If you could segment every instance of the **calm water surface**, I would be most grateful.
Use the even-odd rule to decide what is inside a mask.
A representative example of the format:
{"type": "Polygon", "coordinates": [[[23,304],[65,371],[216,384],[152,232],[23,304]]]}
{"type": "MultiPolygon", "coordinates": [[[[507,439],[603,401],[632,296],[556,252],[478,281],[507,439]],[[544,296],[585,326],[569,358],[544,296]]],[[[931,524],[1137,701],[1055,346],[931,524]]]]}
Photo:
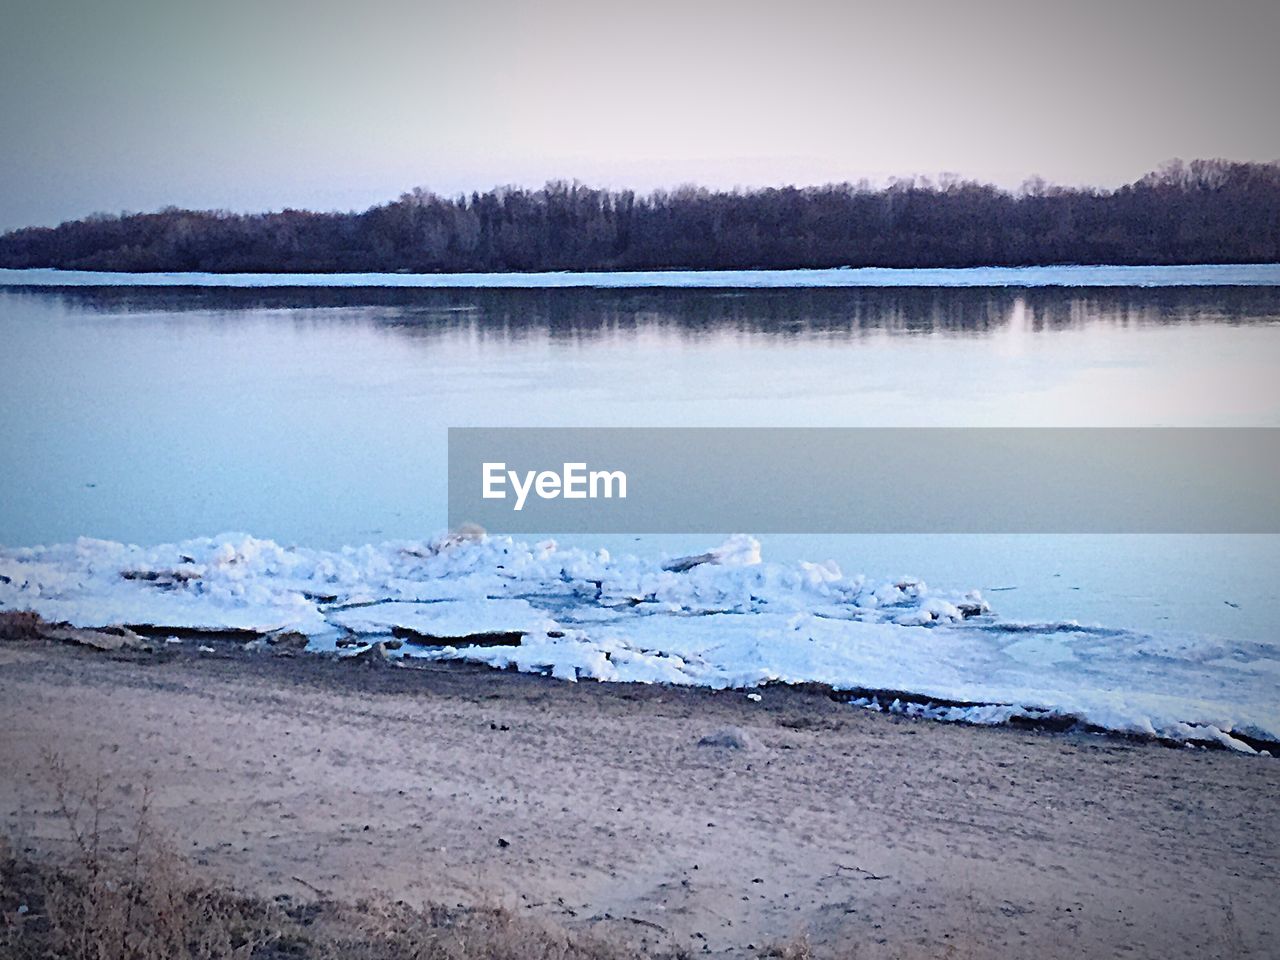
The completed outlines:
{"type": "MultiPolygon", "coordinates": [[[[0,542],[12,546],[97,537],[151,544],[237,529],[289,543],[326,547],[433,535],[445,525],[445,430],[450,426],[537,425],[997,426],[1220,425],[1280,426],[1280,288],[1149,289],[465,290],[0,289],[0,542]]],[[[984,589],[999,613],[1024,620],[1077,619],[1150,630],[1177,629],[1275,640],[1280,537],[805,536],[765,538],[766,558],[837,560],[848,573],[917,574],[936,586],[984,589]]],[[[614,552],[704,549],[707,538],[648,537],[639,542],[602,539],[614,552]]]]}

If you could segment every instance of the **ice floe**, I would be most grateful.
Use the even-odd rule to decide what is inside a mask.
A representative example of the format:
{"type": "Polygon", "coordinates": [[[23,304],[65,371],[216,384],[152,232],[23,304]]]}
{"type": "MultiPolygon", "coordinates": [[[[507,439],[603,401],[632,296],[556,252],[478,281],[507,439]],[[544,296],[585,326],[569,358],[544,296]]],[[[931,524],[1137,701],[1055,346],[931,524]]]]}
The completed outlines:
{"type": "Polygon", "coordinates": [[[1016,623],[1000,619],[977,592],[940,591],[915,578],[872,579],[847,575],[832,562],[783,564],[763,561],[758,541],[744,536],[692,557],[613,556],[606,550],[563,549],[552,541],[530,544],[474,533],[423,542],[400,542],[330,551],[291,547],[237,533],[148,548],[85,538],[62,546],[0,549],[0,610],[31,609],[46,619],[82,628],[128,627],[155,638],[175,633],[306,635],[308,649],[350,655],[376,647],[397,657],[468,661],[575,680],[624,681],[748,689],[771,683],[819,683],[845,693],[854,706],[934,719],[986,724],[1020,721],[1089,727],[1178,741],[1218,743],[1245,752],[1280,741],[1280,645],[1178,633],[1146,634],[1070,622],[1016,623]]]}

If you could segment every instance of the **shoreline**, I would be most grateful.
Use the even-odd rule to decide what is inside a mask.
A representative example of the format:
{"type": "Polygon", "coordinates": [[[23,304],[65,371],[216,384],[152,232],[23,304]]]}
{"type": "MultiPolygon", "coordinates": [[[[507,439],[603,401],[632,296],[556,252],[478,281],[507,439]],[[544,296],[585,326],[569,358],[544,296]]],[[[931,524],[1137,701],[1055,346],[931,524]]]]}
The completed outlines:
{"type": "Polygon", "coordinates": [[[1249,755],[1280,742],[1274,694],[1278,662],[1273,644],[1174,631],[1152,634],[1066,622],[1032,623],[1001,620],[978,591],[935,590],[914,576],[880,580],[843,574],[837,565],[765,561],[754,538],[736,536],[708,553],[674,560],[475,535],[322,552],[236,534],[147,547],[88,540],[51,547],[0,551],[0,600],[21,627],[24,609],[46,625],[27,632],[103,647],[166,647],[176,637],[196,644],[223,637],[265,652],[279,649],[433,661],[464,660],[570,680],[635,681],[730,690],[812,682],[849,693],[865,707],[992,726],[1010,722],[1095,728],[1191,744],[1214,742],[1249,755]]]}
{"type": "Polygon", "coordinates": [[[87,776],[104,773],[130,791],[149,777],[159,820],[200,867],[261,895],[308,895],[297,880],[351,898],[382,890],[408,900],[501,904],[574,929],[646,941],[640,946],[738,957],[803,934],[819,948],[854,942],[865,956],[938,955],[954,942],[970,955],[1102,956],[1129,948],[1138,956],[1229,956],[1232,941],[1260,950],[1280,932],[1280,912],[1269,894],[1280,849],[1279,768],[1214,751],[1169,749],[1110,737],[935,723],[852,709],[813,689],[763,688],[757,703],[741,692],[615,683],[571,683],[457,663],[381,670],[314,656],[178,654],[133,658],[48,643],[0,644],[0,763],[13,773],[0,786],[7,829],[56,846],[58,833],[40,753],[50,751],[87,776]],[[725,731],[740,732],[745,749],[699,745],[725,731]]]}
{"type": "Polygon", "coordinates": [[[322,287],[436,289],[721,289],[924,288],[1157,287],[1280,286],[1280,262],[1150,265],[1128,264],[1070,264],[1015,266],[936,267],[852,267],[764,269],[696,269],[431,273],[341,272],[133,272],[36,268],[0,268],[0,288],[48,288],[88,286],[271,288],[322,287]]]}

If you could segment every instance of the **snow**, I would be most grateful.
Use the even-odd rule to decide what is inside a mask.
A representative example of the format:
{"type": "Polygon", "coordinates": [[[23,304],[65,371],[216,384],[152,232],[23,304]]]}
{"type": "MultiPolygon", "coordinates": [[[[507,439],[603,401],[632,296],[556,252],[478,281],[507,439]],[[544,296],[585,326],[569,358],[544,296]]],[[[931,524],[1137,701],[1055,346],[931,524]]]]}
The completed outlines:
{"type": "Polygon", "coordinates": [[[324,551],[285,546],[241,533],[150,547],[87,539],[54,547],[0,548],[0,609],[32,609],[48,619],[86,627],[126,624],[174,629],[300,630],[314,650],[330,650],[348,636],[369,644],[401,628],[438,640],[440,645],[405,644],[397,656],[476,662],[564,679],[658,683],[752,690],[768,683],[820,683],[849,692],[854,706],[940,720],[987,724],[1056,719],[1119,732],[1222,745],[1251,753],[1246,739],[1280,742],[1280,644],[1172,632],[1148,634],[1075,623],[1016,623],[997,617],[976,592],[939,591],[916,578],[875,579],[847,575],[834,564],[765,562],[756,539],[740,536],[693,558],[615,556],[604,550],[563,549],[553,541],[530,544],[479,534],[324,551]],[[467,645],[478,634],[521,634],[516,646],[467,645]]]}
{"type": "Polygon", "coordinates": [[[1272,286],[1280,285],[1280,264],[1232,264],[1224,265],[1154,266],[1074,265],[1012,268],[996,267],[945,269],[841,268],[837,269],[688,271],[407,274],[289,274],[127,273],[36,269],[24,270],[0,269],[0,286],[185,286],[254,288],[285,287],[445,288],[756,288],[856,287],[1050,287],[1272,286]]]}

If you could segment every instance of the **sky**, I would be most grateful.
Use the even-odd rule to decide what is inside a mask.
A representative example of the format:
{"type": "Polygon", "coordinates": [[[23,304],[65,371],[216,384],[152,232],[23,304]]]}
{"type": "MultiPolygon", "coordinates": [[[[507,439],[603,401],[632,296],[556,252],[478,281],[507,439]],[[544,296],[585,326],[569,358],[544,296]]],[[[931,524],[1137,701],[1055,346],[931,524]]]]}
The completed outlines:
{"type": "Polygon", "coordinates": [[[307,0],[1,0],[0,5],[0,229],[51,224],[89,214],[176,206],[238,210],[363,208],[419,186],[448,194],[510,183],[536,186],[552,178],[643,190],[692,182],[718,187],[800,184],[950,173],[1014,187],[1033,174],[1064,184],[1119,185],[1174,157],[1280,160],[1280,4],[1272,0],[1077,0],[1067,3],[1032,0],[900,0],[896,2],[665,0],[472,0],[464,3],[307,0]]]}

